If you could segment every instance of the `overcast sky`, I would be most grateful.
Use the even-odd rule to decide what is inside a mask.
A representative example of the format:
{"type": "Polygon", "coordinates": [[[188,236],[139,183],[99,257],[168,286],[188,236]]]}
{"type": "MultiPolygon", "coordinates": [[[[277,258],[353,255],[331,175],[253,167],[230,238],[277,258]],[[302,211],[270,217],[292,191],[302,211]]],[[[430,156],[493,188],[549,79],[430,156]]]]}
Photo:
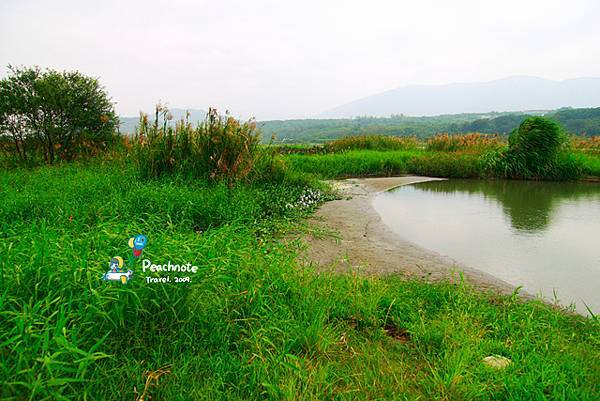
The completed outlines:
{"type": "Polygon", "coordinates": [[[302,0],[296,1],[274,0],[151,1],[113,0],[94,1],[76,0],[0,0],[0,75],[6,74],[6,65],[36,65],[60,69],[74,69],[99,78],[109,91],[120,115],[136,115],[139,110],[151,110],[158,99],[173,107],[205,109],[212,105],[245,118],[252,115],[260,119],[308,117],[355,99],[409,84],[433,84],[492,80],[514,75],[530,75],[559,80],[577,77],[600,76],[600,0],[496,0],[418,0],[302,0]]]}

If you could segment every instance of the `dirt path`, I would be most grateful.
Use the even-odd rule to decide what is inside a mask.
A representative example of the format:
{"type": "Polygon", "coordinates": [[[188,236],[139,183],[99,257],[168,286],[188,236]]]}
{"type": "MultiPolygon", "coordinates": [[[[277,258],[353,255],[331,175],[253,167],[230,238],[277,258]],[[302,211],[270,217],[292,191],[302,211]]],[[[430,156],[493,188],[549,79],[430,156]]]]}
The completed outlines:
{"type": "Polygon", "coordinates": [[[458,272],[463,272],[467,282],[483,289],[490,289],[510,294],[514,289],[511,285],[488,274],[459,264],[452,260],[401,238],[383,223],[379,215],[372,206],[372,200],[378,193],[398,186],[437,179],[427,177],[408,176],[404,177],[353,179],[331,182],[343,195],[343,199],[328,202],[319,209],[311,220],[312,224],[330,235],[308,236],[309,247],[301,256],[302,261],[319,265],[321,269],[332,269],[338,272],[358,272],[364,274],[400,274],[407,277],[418,277],[433,281],[456,277],[458,272]]]}

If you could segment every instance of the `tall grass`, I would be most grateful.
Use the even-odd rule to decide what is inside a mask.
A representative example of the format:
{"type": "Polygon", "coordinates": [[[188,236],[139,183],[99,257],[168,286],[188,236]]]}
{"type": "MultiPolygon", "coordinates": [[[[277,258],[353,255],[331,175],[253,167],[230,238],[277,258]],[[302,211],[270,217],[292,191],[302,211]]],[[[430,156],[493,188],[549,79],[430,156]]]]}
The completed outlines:
{"type": "Polygon", "coordinates": [[[593,155],[582,153],[576,153],[572,156],[577,159],[579,164],[582,169],[582,174],[587,176],[589,178],[596,179],[596,180],[600,178],[600,157],[593,155]]]}
{"type": "Polygon", "coordinates": [[[230,187],[237,182],[271,177],[277,174],[281,174],[271,152],[259,146],[260,136],[254,121],[242,122],[229,116],[222,116],[214,109],[210,109],[204,122],[195,127],[187,121],[183,120],[176,123],[174,128],[169,123],[171,117],[167,109],[159,105],[156,109],[154,123],[150,122],[147,115],[141,115],[138,129],[133,142],[134,159],[139,171],[143,178],[167,175],[176,175],[206,179],[217,182],[226,181],[230,187]]]}
{"type": "Polygon", "coordinates": [[[395,151],[402,150],[414,150],[419,148],[419,140],[415,137],[402,137],[378,135],[360,135],[356,136],[349,136],[327,142],[323,146],[326,153],[337,153],[354,150],[391,150],[395,151]]]}
{"type": "Polygon", "coordinates": [[[445,133],[443,134],[438,134],[427,140],[426,145],[426,150],[449,152],[454,152],[458,151],[465,152],[479,152],[502,148],[502,147],[506,146],[506,141],[498,135],[491,134],[471,133],[459,135],[450,135],[445,133]]]}
{"type": "Polygon", "coordinates": [[[320,274],[296,263],[297,242],[282,243],[274,239],[297,228],[294,221],[311,210],[304,200],[314,195],[306,186],[287,183],[235,186],[231,191],[225,182],[215,184],[168,175],[147,181],[141,180],[135,169],[120,161],[105,164],[80,164],[0,173],[0,398],[10,400],[209,399],[213,400],[314,399],[545,399],[596,399],[600,377],[597,367],[600,328],[595,320],[562,313],[538,302],[521,303],[517,298],[478,293],[464,284],[430,284],[393,277],[381,278],[320,274]],[[138,260],[133,280],[126,285],[100,281],[111,257],[128,253],[127,238],[141,232],[150,239],[143,255],[156,263],[191,262],[200,268],[190,284],[146,284],[138,260]],[[480,362],[491,353],[510,357],[512,365],[504,371],[492,371],[480,362]]]}
{"type": "Polygon", "coordinates": [[[308,145],[310,144],[276,145],[274,147],[279,155],[317,155],[348,152],[355,150],[369,150],[388,151],[411,150],[416,150],[424,146],[416,137],[400,137],[380,135],[356,135],[344,137],[336,140],[329,141],[324,144],[308,145]]]}
{"type": "Polygon", "coordinates": [[[435,177],[454,178],[484,178],[485,172],[481,167],[479,155],[474,154],[470,152],[455,152],[451,153],[441,152],[427,152],[408,159],[406,170],[412,174],[435,177]]]}
{"type": "Polygon", "coordinates": [[[407,165],[408,161],[416,155],[422,153],[418,151],[390,151],[356,150],[342,153],[335,153],[320,155],[298,155],[294,154],[285,156],[284,160],[288,169],[314,175],[321,178],[334,179],[365,176],[388,176],[405,174],[409,172],[407,165]]]}

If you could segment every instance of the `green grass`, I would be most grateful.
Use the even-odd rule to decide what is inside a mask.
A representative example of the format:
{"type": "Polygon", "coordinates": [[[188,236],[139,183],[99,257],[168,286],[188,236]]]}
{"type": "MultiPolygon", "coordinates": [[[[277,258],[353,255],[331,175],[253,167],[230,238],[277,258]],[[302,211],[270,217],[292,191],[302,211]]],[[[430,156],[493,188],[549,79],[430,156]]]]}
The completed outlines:
{"type": "Polygon", "coordinates": [[[327,153],[335,153],[361,149],[366,150],[415,150],[423,147],[416,137],[405,137],[376,135],[360,135],[356,136],[349,136],[345,137],[325,143],[324,148],[327,153]]]}
{"type": "Polygon", "coordinates": [[[596,177],[600,177],[600,155],[592,155],[581,153],[576,154],[576,156],[580,161],[582,163],[583,169],[584,174],[596,177]]]}
{"type": "Polygon", "coordinates": [[[364,150],[356,150],[343,153],[336,153],[316,155],[302,155],[292,154],[284,157],[285,162],[291,170],[312,174],[322,178],[326,178],[330,179],[339,178],[361,176],[386,176],[404,174],[408,172],[407,164],[410,159],[425,152],[419,151],[386,151],[364,150]]]}
{"type": "MultiPolygon", "coordinates": [[[[377,278],[318,274],[296,262],[299,242],[284,243],[276,239],[298,228],[298,221],[316,205],[300,206],[301,196],[319,185],[297,173],[296,179],[278,183],[229,187],[176,178],[141,181],[133,168],[124,163],[93,163],[0,172],[0,398],[16,400],[134,399],[142,394],[147,378],[145,371],[170,370],[147,390],[152,400],[375,399],[515,399],[597,399],[600,391],[600,332],[597,320],[563,313],[543,304],[476,292],[466,285],[406,281],[398,277],[377,278]],[[192,262],[200,268],[190,284],[146,284],[138,260],[134,279],[126,285],[99,280],[113,255],[128,255],[127,238],[142,232],[150,239],[143,256],[155,262],[192,262]],[[480,360],[494,353],[511,358],[511,366],[502,372],[485,367],[480,360]]],[[[339,155],[285,157],[291,168],[333,177],[345,174],[389,171],[390,175],[407,171],[411,157],[423,157],[420,152],[364,152],[339,155]]]]}
{"type": "Polygon", "coordinates": [[[364,177],[373,176],[389,176],[405,174],[415,174],[439,177],[468,178],[478,178],[484,176],[485,172],[479,162],[479,155],[467,153],[454,153],[427,151],[421,150],[395,151],[356,150],[343,153],[338,153],[315,155],[287,155],[283,158],[291,169],[311,174],[321,178],[334,179],[360,176],[364,177]]]}
{"type": "MultiPolygon", "coordinates": [[[[324,179],[338,179],[352,177],[365,177],[388,176],[407,174],[413,174],[437,177],[458,178],[493,178],[496,174],[485,167],[485,154],[481,152],[452,152],[417,150],[396,151],[392,150],[385,151],[375,150],[354,150],[341,153],[315,154],[289,154],[282,157],[291,170],[303,172],[324,179]]],[[[583,176],[600,177],[600,157],[577,152],[569,159],[581,165],[583,176]]],[[[561,179],[560,175],[555,179],[561,179]]]]}
{"type": "Polygon", "coordinates": [[[572,181],[592,177],[599,177],[598,156],[594,151],[598,145],[596,138],[586,139],[566,136],[555,122],[541,117],[529,117],[512,133],[507,142],[505,137],[475,133],[459,135],[437,134],[425,142],[412,137],[367,136],[363,135],[345,137],[320,146],[298,149],[289,148],[280,152],[292,169],[328,179],[361,176],[386,176],[410,173],[437,177],[458,178],[485,178],[572,181]]]}

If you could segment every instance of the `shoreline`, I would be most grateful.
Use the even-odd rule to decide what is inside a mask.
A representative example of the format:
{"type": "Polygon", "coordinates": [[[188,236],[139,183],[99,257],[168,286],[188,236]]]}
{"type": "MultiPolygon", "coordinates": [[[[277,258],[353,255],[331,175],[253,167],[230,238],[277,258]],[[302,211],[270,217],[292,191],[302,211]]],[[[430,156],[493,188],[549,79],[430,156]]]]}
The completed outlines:
{"type": "MultiPolygon", "coordinates": [[[[309,220],[312,226],[329,234],[317,236],[309,234],[306,238],[308,248],[300,254],[300,260],[305,263],[316,265],[319,271],[332,271],[340,273],[357,273],[367,275],[399,275],[405,278],[417,278],[432,282],[448,280],[460,280],[460,272],[467,283],[481,290],[489,290],[504,294],[512,294],[517,287],[487,273],[462,264],[447,257],[413,243],[401,237],[384,224],[380,216],[372,205],[372,201],[378,194],[400,186],[417,183],[445,179],[419,176],[402,176],[379,178],[354,178],[328,182],[341,194],[342,199],[327,202],[321,206],[309,220]]],[[[521,290],[519,294],[527,298],[532,296],[521,290]]]]}

